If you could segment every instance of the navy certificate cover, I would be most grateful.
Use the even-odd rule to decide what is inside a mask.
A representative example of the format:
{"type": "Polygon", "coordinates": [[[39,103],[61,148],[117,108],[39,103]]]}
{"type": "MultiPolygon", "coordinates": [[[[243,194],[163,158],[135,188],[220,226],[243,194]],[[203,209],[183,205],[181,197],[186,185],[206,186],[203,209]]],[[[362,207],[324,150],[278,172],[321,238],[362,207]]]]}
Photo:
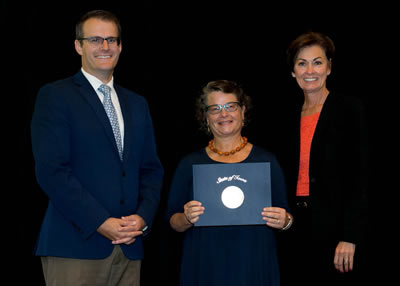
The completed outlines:
{"type": "Polygon", "coordinates": [[[193,190],[194,200],[200,201],[205,208],[204,213],[194,225],[197,226],[247,225],[266,224],[262,219],[261,213],[263,208],[271,206],[271,189],[270,166],[270,162],[262,162],[258,163],[215,164],[205,164],[193,165],[193,190]]]}

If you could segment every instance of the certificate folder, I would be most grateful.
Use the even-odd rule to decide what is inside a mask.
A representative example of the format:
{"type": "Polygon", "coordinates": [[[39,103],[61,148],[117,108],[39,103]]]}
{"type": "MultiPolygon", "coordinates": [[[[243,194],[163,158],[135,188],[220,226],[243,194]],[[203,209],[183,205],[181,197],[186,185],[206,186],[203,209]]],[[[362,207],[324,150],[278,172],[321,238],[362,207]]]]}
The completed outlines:
{"type": "Polygon", "coordinates": [[[203,164],[193,165],[193,190],[194,200],[201,202],[205,209],[204,213],[194,225],[197,226],[247,225],[265,224],[261,215],[263,208],[271,206],[271,193],[270,162],[261,162],[259,163],[214,164],[203,164]]]}

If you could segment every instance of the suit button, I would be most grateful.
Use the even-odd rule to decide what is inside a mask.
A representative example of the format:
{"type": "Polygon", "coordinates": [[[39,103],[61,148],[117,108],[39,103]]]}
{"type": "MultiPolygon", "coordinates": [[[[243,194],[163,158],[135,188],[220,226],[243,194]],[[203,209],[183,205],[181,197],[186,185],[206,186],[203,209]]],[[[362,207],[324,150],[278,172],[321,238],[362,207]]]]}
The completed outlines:
{"type": "Polygon", "coordinates": [[[310,180],[311,183],[316,183],[317,179],[314,177],[313,176],[310,180]]]}
{"type": "Polygon", "coordinates": [[[125,171],[123,171],[122,174],[123,177],[127,176],[126,175],[125,171]]]}
{"type": "Polygon", "coordinates": [[[80,227],[74,223],[72,223],[75,228],[76,228],[78,232],[82,233],[82,231],[80,227]]]}
{"type": "Polygon", "coordinates": [[[126,202],[122,199],[120,201],[121,206],[122,205],[126,202]]]}

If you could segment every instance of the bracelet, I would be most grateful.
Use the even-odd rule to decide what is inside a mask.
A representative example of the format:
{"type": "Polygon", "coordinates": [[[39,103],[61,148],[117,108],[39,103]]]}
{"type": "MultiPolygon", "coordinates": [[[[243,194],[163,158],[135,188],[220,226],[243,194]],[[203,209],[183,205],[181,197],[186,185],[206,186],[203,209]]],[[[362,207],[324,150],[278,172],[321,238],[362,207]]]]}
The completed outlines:
{"type": "Polygon", "coordinates": [[[291,215],[287,214],[287,215],[289,219],[288,223],[280,230],[283,231],[284,231],[290,228],[293,223],[293,220],[291,215]]]}

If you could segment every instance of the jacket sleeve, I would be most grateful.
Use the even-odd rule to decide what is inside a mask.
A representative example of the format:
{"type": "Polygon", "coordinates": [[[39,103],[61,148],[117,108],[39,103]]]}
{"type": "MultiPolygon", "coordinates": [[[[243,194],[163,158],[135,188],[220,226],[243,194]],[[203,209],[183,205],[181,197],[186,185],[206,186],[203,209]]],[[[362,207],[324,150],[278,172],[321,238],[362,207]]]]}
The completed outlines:
{"type": "Polygon", "coordinates": [[[143,218],[148,226],[151,227],[154,218],[157,211],[160,200],[160,194],[163,181],[163,168],[157,154],[155,139],[152,122],[147,103],[145,102],[144,110],[145,108],[144,137],[144,141],[140,166],[139,182],[139,203],[137,211],[137,214],[143,218]]]}
{"type": "Polygon", "coordinates": [[[350,102],[346,111],[347,115],[347,128],[345,134],[348,146],[346,153],[347,160],[345,166],[345,174],[347,174],[346,185],[347,183],[344,203],[343,226],[343,235],[342,240],[357,243],[362,242],[365,235],[367,222],[367,211],[368,203],[367,198],[368,176],[368,160],[369,154],[367,125],[367,121],[364,108],[361,102],[355,99],[350,102]]]}
{"type": "Polygon", "coordinates": [[[70,124],[68,120],[68,100],[65,91],[53,84],[48,84],[41,89],[38,94],[32,119],[31,126],[32,146],[35,163],[36,178],[40,186],[50,199],[50,202],[67,221],[68,221],[81,233],[84,238],[88,238],[110,215],[107,211],[85,188],[71,170],[70,153],[70,124]]]}

